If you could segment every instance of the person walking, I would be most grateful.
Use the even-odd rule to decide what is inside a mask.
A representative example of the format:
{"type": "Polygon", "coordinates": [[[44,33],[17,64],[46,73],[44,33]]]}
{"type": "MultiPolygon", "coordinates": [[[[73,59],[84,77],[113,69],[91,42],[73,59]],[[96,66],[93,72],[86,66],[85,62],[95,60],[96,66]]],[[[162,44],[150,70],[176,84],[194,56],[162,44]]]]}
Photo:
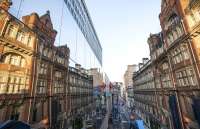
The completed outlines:
{"type": "Polygon", "coordinates": [[[131,114],[130,119],[129,125],[129,129],[137,129],[135,126],[135,124],[136,116],[133,114],[131,114]]]}

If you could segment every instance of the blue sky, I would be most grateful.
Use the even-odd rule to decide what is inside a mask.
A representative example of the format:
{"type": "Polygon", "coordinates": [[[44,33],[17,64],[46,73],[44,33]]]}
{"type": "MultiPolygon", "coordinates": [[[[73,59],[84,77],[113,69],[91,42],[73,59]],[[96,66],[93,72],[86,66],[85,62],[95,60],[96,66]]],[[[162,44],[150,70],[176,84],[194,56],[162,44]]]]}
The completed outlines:
{"type": "MultiPolygon", "coordinates": [[[[126,66],[130,64],[138,64],[143,57],[149,57],[149,50],[147,42],[147,39],[150,33],[156,33],[160,31],[160,25],[159,21],[158,16],[160,12],[160,0],[85,0],[92,19],[101,43],[103,48],[103,69],[107,74],[111,81],[123,81],[123,75],[126,69],[126,66]]],[[[92,67],[99,66],[98,62],[95,58],[87,43],[84,39],[82,35],[67,9],[64,5],[64,14],[63,23],[61,37],[61,43],[59,41],[60,32],[57,37],[56,44],[59,45],[67,43],[71,50],[71,54],[72,58],[81,63],[86,68],[92,67]]],[[[59,32],[60,27],[60,23],[62,8],[62,0],[44,0],[40,1],[32,0],[24,0],[20,10],[19,17],[29,14],[32,12],[36,12],[40,15],[44,14],[46,10],[50,10],[51,14],[52,21],[56,30],[59,32]]],[[[13,0],[14,5],[11,9],[12,14],[17,15],[20,0],[13,0]]]]}
{"type": "Polygon", "coordinates": [[[86,0],[87,5],[91,15],[100,40],[103,47],[104,69],[112,81],[123,81],[123,75],[125,71],[128,64],[138,64],[143,57],[149,57],[149,48],[147,43],[147,39],[150,33],[156,33],[160,31],[160,25],[158,16],[160,12],[160,6],[161,0],[86,0]]]}

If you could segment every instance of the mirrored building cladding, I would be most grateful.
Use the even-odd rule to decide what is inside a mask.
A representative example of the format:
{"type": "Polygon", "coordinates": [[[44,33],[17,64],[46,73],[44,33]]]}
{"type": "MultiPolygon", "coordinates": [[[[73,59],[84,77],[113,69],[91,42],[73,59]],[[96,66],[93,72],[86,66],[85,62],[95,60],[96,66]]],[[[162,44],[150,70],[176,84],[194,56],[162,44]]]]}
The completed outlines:
{"type": "Polygon", "coordinates": [[[200,8],[200,4],[199,0],[162,0],[161,8],[161,12],[159,16],[162,30],[160,33],[154,34],[150,34],[148,41],[149,46],[150,50],[151,62],[143,64],[140,69],[135,76],[134,74],[133,81],[135,86],[134,89],[134,97],[136,109],[136,112],[145,120],[147,125],[152,129],[159,129],[163,128],[176,129],[200,129],[200,118],[199,114],[200,110],[199,106],[200,100],[200,78],[199,67],[200,69],[199,60],[199,34],[200,30],[199,25],[200,17],[199,12],[200,8]],[[146,73],[150,73],[147,71],[151,71],[151,74],[143,74],[146,73]]]}
{"type": "Polygon", "coordinates": [[[81,65],[77,64],[76,63],[76,67],[69,67],[69,82],[68,82],[70,90],[68,97],[70,97],[69,102],[70,103],[68,107],[69,107],[68,118],[68,127],[73,127],[74,129],[74,124],[78,124],[76,122],[76,119],[81,118],[85,119],[82,122],[89,118],[91,118],[93,110],[93,77],[90,75],[88,75],[86,69],[82,68],[81,65]]]}
{"type": "MultiPolygon", "coordinates": [[[[71,116],[75,116],[79,115],[84,119],[91,110],[93,99],[93,80],[84,69],[95,67],[101,68],[101,51],[98,55],[94,49],[89,46],[89,41],[88,34],[83,34],[63,1],[53,1],[49,2],[49,0],[43,1],[39,4],[36,5],[35,1],[23,1],[13,0],[12,2],[9,0],[2,0],[0,3],[0,121],[3,122],[9,120],[17,120],[25,122],[36,128],[53,128],[57,129],[62,128],[67,128],[70,124],[71,116]],[[78,62],[85,68],[75,68],[69,66],[74,64],[78,62]]],[[[96,33],[92,25],[93,30],[96,37],[96,33]]],[[[102,50],[101,46],[98,47],[102,50]]]]}
{"type": "Polygon", "coordinates": [[[20,19],[22,16],[30,14],[33,12],[37,12],[40,15],[44,14],[48,9],[51,13],[51,17],[55,30],[57,30],[57,35],[55,41],[55,45],[62,45],[67,44],[70,49],[70,58],[73,60],[70,60],[70,65],[74,67],[76,63],[83,65],[81,66],[87,69],[92,68],[101,68],[102,60],[102,48],[93,25],[92,21],[84,1],[82,0],[46,0],[40,1],[39,4],[36,4],[35,0],[28,0],[30,1],[22,0],[12,0],[13,4],[12,8],[10,10],[11,14],[15,16],[20,19]]]}
{"type": "Polygon", "coordinates": [[[89,44],[94,53],[101,65],[102,65],[102,48],[98,38],[95,30],[91,19],[84,0],[65,0],[65,2],[69,10],[77,23],[79,27],[89,44]]]}

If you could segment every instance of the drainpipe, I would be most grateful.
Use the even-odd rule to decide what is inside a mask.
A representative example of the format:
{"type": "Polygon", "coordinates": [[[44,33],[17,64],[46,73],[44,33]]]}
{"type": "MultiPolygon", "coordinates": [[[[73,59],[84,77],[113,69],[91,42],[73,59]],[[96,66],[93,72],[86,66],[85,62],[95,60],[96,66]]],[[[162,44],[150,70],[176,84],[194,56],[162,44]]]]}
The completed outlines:
{"type": "MultiPolygon", "coordinates": [[[[192,47],[192,42],[189,39],[186,40],[189,42],[187,43],[187,47],[189,47],[190,51],[191,51],[192,57],[194,59],[191,61],[192,65],[195,65],[197,70],[197,73],[195,72],[196,73],[195,75],[196,75],[196,78],[198,83],[198,86],[200,82],[199,82],[199,79],[198,78],[200,78],[200,71],[199,71],[199,67],[198,68],[197,60],[194,53],[194,51],[192,47]],[[194,61],[194,64],[193,64],[193,61],[194,61]],[[197,77],[199,77],[197,78],[197,77]]],[[[183,20],[181,20],[181,25],[182,25],[185,34],[187,34],[185,26],[183,25],[183,20]]]]}
{"type": "Polygon", "coordinates": [[[170,72],[171,74],[173,85],[173,89],[175,92],[176,99],[177,101],[178,111],[180,118],[181,125],[183,129],[185,129],[184,123],[183,122],[183,118],[182,111],[180,105],[180,100],[178,94],[177,88],[176,87],[175,78],[173,72],[171,60],[169,56],[171,55],[167,54],[167,57],[169,61],[170,72]]]}
{"type": "Polygon", "coordinates": [[[49,97],[50,95],[49,100],[49,126],[51,129],[52,125],[52,96],[53,98],[52,94],[53,80],[53,76],[54,62],[55,53],[53,50],[53,55],[52,59],[53,63],[51,66],[51,73],[50,78],[51,78],[49,90],[50,90],[49,93],[49,97]]]}
{"type": "Polygon", "coordinates": [[[37,53],[38,49],[37,51],[38,48],[38,39],[36,39],[37,41],[34,43],[36,44],[35,47],[36,45],[35,50],[35,54],[34,52],[32,53],[36,55],[33,55],[33,59],[34,61],[33,66],[32,79],[31,94],[30,98],[31,96],[29,104],[28,121],[27,119],[28,123],[30,123],[30,118],[32,109],[32,105],[35,100],[36,89],[37,83],[36,84],[37,80],[37,76],[38,77],[36,72],[39,72],[36,70],[37,66],[36,68],[37,64],[37,53]],[[34,97],[33,99],[32,101],[32,97],[34,97]]]}

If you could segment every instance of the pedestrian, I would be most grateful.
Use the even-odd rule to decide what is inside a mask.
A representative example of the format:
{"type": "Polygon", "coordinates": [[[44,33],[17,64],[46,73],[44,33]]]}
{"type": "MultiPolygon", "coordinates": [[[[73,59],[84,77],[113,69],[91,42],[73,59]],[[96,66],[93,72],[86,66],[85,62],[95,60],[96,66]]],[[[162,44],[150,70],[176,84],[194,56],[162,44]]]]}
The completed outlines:
{"type": "Polygon", "coordinates": [[[136,129],[135,124],[134,126],[134,122],[136,118],[137,117],[133,114],[131,114],[130,117],[130,125],[129,129],[136,129]]]}

